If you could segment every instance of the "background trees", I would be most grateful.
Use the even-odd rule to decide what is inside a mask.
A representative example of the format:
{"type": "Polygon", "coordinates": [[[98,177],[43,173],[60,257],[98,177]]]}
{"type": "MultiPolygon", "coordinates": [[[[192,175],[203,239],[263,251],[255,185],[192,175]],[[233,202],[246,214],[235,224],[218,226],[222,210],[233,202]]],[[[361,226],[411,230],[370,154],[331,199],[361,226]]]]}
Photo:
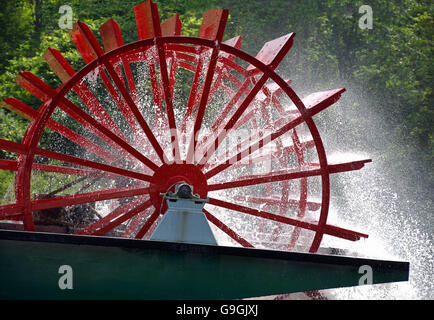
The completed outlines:
{"type": "MultiPolygon", "coordinates": [[[[226,31],[226,38],[243,35],[243,50],[254,55],[266,41],[291,31],[298,33],[294,47],[279,69],[280,74],[293,80],[293,84],[299,93],[345,86],[349,92],[340,103],[344,108],[348,107],[352,116],[348,125],[356,131],[367,131],[343,137],[341,143],[354,145],[354,137],[365,137],[364,147],[380,161],[388,161],[390,172],[402,172],[433,187],[434,119],[432,86],[433,80],[433,2],[428,0],[368,1],[373,10],[373,29],[362,30],[358,26],[359,14],[358,9],[365,1],[333,0],[312,0],[300,1],[280,0],[256,1],[230,0],[158,0],[162,21],[178,11],[181,15],[184,35],[197,35],[203,12],[212,7],[228,8],[231,14],[226,31]],[[380,141],[369,132],[373,125],[371,119],[376,116],[386,132],[380,141]]],[[[10,96],[17,97],[36,109],[40,102],[20,87],[13,79],[19,71],[31,71],[53,86],[61,84],[48,68],[41,56],[48,46],[59,49],[77,70],[84,64],[69,38],[68,32],[59,28],[59,7],[65,3],[59,0],[3,0],[0,9],[0,24],[2,28],[0,35],[0,100],[10,96]]],[[[74,20],[80,19],[95,30],[111,16],[120,24],[125,43],[137,40],[133,7],[143,1],[105,0],[71,0],[66,3],[72,7],[74,20]]],[[[0,138],[19,141],[28,123],[0,107],[0,138]]],[[[10,173],[0,170],[0,199],[5,191],[5,176],[10,173]]],[[[7,158],[12,156],[1,152],[0,157],[7,158]]],[[[337,114],[326,114],[330,119],[337,114]]]]}

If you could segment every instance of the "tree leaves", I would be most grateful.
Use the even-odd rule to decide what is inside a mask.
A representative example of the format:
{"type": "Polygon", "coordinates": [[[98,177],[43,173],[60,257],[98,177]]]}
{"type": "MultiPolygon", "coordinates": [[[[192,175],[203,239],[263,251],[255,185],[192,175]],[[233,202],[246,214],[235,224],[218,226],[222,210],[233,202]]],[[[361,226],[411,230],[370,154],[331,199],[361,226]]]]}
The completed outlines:
{"type": "MultiPolygon", "coordinates": [[[[434,73],[433,54],[433,2],[426,0],[371,1],[373,13],[373,29],[362,30],[358,26],[358,9],[364,1],[320,0],[295,1],[281,0],[255,1],[233,0],[159,0],[158,5],[162,21],[176,12],[181,14],[183,35],[197,35],[203,14],[208,9],[216,7],[229,9],[231,14],[226,30],[225,39],[239,35],[243,36],[242,49],[254,56],[265,42],[289,32],[296,32],[297,36],[292,50],[279,69],[284,72],[283,76],[292,78],[296,89],[302,89],[306,83],[326,89],[339,85],[351,84],[353,90],[368,95],[373,105],[381,106],[380,112],[384,115],[395,132],[407,137],[405,146],[388,146],[387,150],[404,149],[409,153],[425,158],[428,164],[433,165],[434,141],[434,127],[432,79],[434,73]]],[[[69,38],[68,31],[58,28],[59,7],[65,3],[59,0],[3,0],[0,13],[0,22],[2,29],[0,36],[0,99],[13,96],[35,108],[39,107],[40,101],[33,97],[14,82],[17,73],[24,70],[33,72],[55,87],[59,85],[58,80],[48,68],[41,57],[48,46],[60,50],[77,71],[85,65],[69,38]],[[37,5],[39,25],[35,25],[35,9],[37,5]]],[[[125,43],[136,41],[137,37],[133,7],[143,1],[106,0],[71,0],[67,3],[72,7],[74,20],[81,19],[95,30],[108,18],[113,17],[119,23],[125,43]]],[[[0,138],[15,140],[21,139],[26,123],[10,112],[2,110],[0,114],[0,138]]]]}

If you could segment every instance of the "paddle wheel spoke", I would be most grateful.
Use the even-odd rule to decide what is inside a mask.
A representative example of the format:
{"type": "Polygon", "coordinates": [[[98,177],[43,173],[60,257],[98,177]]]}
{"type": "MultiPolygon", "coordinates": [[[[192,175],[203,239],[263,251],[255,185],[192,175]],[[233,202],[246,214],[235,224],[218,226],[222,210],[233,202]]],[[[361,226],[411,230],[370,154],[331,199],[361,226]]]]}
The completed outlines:
{"type": "Polygon", "coordinates": [[[100,236],[105,234],[109,231],[120,225],[122,223],[133,217],[151,206],[151,201],[149,200],[132,209],[120,216],[113,220],[103,227],[92,233],[95,235],[100,236]]]}
{"type": "Polygon", "coordinates": [[[76,179],[44,195],[44,198],[49,198],[53,197],[62,192],[80,183],[85,181],[85,180],[95,176],[95,177],[92,182],[88,183],[79,190],[78,193],[80,193],[85,190],[88,185],[90,186],[90,184],[94,181],[100,180],[103,174],[99,173],[93,173],[88,175],[87,175],[76,179]]]}
{"type": "Polygon", "coordinates": [[[158,208],[155,209],[155,210],[149,217],[143,225],[139,230],[135,236],[136,239],[142,239],[148,232],[152,227],[159,217],[160,216],[160,212],[158,208]]]}
{"type": "MultiPolygon", "coordinates": [[[[47,150],[37,148],[35,154],[48,158],[59,160],[84,166],[100,170],[104,167],[105,171],[117,174],[126,174],[128,175],[135,174],[130,171],[91,161],[47,150]]],[[[56,172],[75,175],[84,175],[95,174],[95,171],[69,167],[44,164],[40,163],[33,163],[33,168],[39,171],[56,172]]],[[[15,152],[19,154],[25,154],[25,147],[20,144],[0,139],[0,148],[6,151],[15,152]]],[[[0,164],[5,170],[18,171],[18,162],[13,160],[0,160],[0,164]]],[[[150,181],[145,176],[140,174],[136,177],[141,177],[141,180],[150,181]]]]}
{"type": "MultiPolygon", "coordinates": [[[[200,84],[200,79],[202,76],[205,58],[209,53],[208,49],[204,47],[196,47],[195,51],[198,51],[198,55],[196,61],[196,66],[193,80],[187,104],[187,108],[184,119],[192,115],[197,101],[200,99],[202,107],[198,107],[203,109],[207,102],[208,101],[203,102],[205,98],[208,100],[209,90],[217,62],[219,51],[216,47],[212,48],[207,73],[204,83],[199,93],[198,91],[200,84]]],[[[223,10],[216,9],[207,11],[204,15],[198,37],[219,42],[221,42],[223,37],[228,17],[228,10],[223,10]]],[[[202,121],[203,113],[199,118],[200,123],[202,121]]]]}
{"type": "MultiPolygon", "coordinates": [[[[162,115],[163,89],[159,84],[156,66],[156,50],[155,42],[151,47],[146,49],[144,53],[146,57],[148,71],[150,79],[153,99],[155,103],[155,113],[154,128],[165,125],[164,119],[162,115]]],[[[156,17],[156,13],[152,13],[157,9],[150,1],[142,3],[134,7],[134,11],[138,36],[139,40],[155,38],[157,34],[155,29],[155,25],[159,24],[159,17],[156,17]],[[154,26],[154,18],[158,19],[154,26]]],[[[176,30],[180,27],[176,23],[172,25],[176,30]]]]}
{"type": "Polygon", "coordinates": [[[203,211],[207,219],[231,238],[244,247],[248,247],[252,248],[255,247],[242,237],[217,218],[207,210],[203,208],[203,211]]]}
{"type": "Polygon", "coordinates": [[[187,108],[184,117],[184,121],[185,121],[193,114],[194,108],[194,101],[195,101],[200,83],[200,79],[202,76],[204,60],[201,56],[200,53],[195,62],[195,64],[194,75],[188,100],[187,104],[187,108]]]}
{"type": "MultiPolygon", "coordinates": [[[[123,82],[119,77],[110,62],[104,58],[103,63],[106,69],[121,95],[124,100],[122,101],[119,96],[115,95],[115,90],[112,86],[110,80],[105,80],[104,73],[101,71],[102,78],[105,85],[112,94],[129,123],[135,136],[137,136],[137,129],[135,129],[135,121],[136,119],[160,159],[164,163],[166,158],[164,152],[158,142],[130,95],[123,82]],[[127,107],[123,106],[123,101],[126,102],[127,107]],[[130,116],[134,114],[135,120],[130,116]]],[[[102,57],[104,53],[93,34],[90,30],[87,25],[79,21],[77,23],[83,36],[87,39],[86,43],[89,43],[98,58],[102,57]]]]}
{"type": "Polygon", "coordinates": [[[97,230],[101,228],[108,223],[129,211],[133,209],[143,202],[141,198],[139,197],[138,197],[134,199],[125,204],[118,207],[114,210],[102,218],[95,222],[76,232],[76,234],[83,235],[88,234],[92,234],[97,230]]]}
{"type": "MultiPolygon", "coordinates": [[[[88,139],[66,127],[58,122],[48,118],[47,127],[61,135],[85,149],[86,149],[108,162],[112,162],[116,160],[116,156],[88,139]]],[[[25,119],[31,121],[35,119],[38,115],[37,111],[20,101],[14,98],[7,98],[0,104],[4,107],[19,115],[25,119]]]]}
{"type": "MultiPolygon", "coordinates": [[[[223,88],[224,85],[222,81],[226,78],[231,77],[228,66],[225,64],[230,61],[231,61],[236,57],[228,55],[224,52],[219,52],[217,60],[217,64],[215,68],[214,75],[215,81],[214,79],[209,91],[207,105],[209,103],[216,93],[218,89],[223,88]]],[[[242,37],[238,36],[223,42],[223,44],[229,45],[235,48],[239,49],[241,46],[241,38],[242,37]]],[[[195,97],[193,110],[200,101],[203,94],[204,86],[201,86],[200,91],[195,97]]],[[[211,131],[213,128],[211,126],[211,131]]]]}
{"type": "MultiPolygon", "coordinates": [[[[78,122],[95,133],[99,137],[111,146],[116,148],[121,151],[125,155],[129,156],[134,160],[139,160],[148,167],[153,170],[158,166],[126,142],[120,138],[105,126],[100,123],[67,99],[63,97],[59,106],[64,111],[78,122]]],[[[24,72],[19,74],[17,81],[26,89],[33,94],[34,94],[43,101],[47,101],[56,95],[56,91],[50,87],[30,72],[24,72]]]]}
{"type": "MultiPolygon", "coordinates": [[[[217,137],[204,154],[202,158],[198,162],[202,169],[206,163],[218,148],[220,144],[227,135],[230,130],[234,127],[237,122],[269,78],[271,70],[267,70],[255,83],[253,87],[249,92],[243,101],[221,131],[217,135],[217,137]]],[[[276,68],[286,54],[292,46],[294,34],[293,33],[266,43],[258,54],[256,58],[268,66],[272,69],[276,68]]],[[[257,71],[257,69],[251,65],[246,69],[253,76],[257,71]]]]}
{"type": "Polygon", "coordinates": [[[21,217],[18,219],[22,219],[23,211],[24,207],[23,205],[18,203],[13,203],[15,204],[9,204],[0,206],[0,220],[6,219],[6,220],[21,217]]]}
{"type": "Polygon", "coordinates": [[[38,163],[34,163],[33,165],[33,169],[37,171],[41,171],[50,172],[60,173],[70,175],[87,176],[91,174],[95,174],[93,170],[88,170],[84,169],[76,168],[61,166],[51,165],[38,163]]]}
{"type": "Polygon", "coordinates": [[[166,109],[170,131],[170,135],[172,147],[172,152],[175,162],[179,163],[180,159],[180,153],[178,141],[178,134],[175,119],[174,111],[171,88],[171,84],[167,70],[166,57],[164,48],[162,44],[157,42],[158,53],[160,64],[160,69],[162,82],[162,86],[164,91],[164,97],[166,109]]]}
{"type": "Polygon", "coordinates": [[[119,168],[101,163],[83,159],[68,155],[38,148],[35,150],[35,154],[48,158],[62,161],[78,165],[95,169],[102,171],[111,173],[144,181],[150,181],[150,176],[141,173],[135,172],[128,170],[119,168]]]}
{"type": "Polygon", "coordinates": [[[372,161],[370,160],[361,160],[346,163],[330,165],[326,168],[322,169],[300,170],[296,170],[295,172],[280,174],[271,173],[263,175],[259,175],[256,177],[237,180],[229,182],[217,183],[212,184],[208,186],[208,190],[212,191],[233,188],[242,187],[273,182],[296,179],[311,177],[315,176],[319,176],[323,174],[329,174],[350,171],[354,170],[358,170],[363,167],[365,163],[372,161]]]}
{"type": "MultiPolygon", "coordinates": [[[[82,82],[73,87],[74,91],[88,108],[98,121],[110,127],[120,137],[124,140],[127,140],[123,133],[116,123],[85,84],[86,83],[82,82]]],[[[43,56],[49,66],[56,74],[63,83],[65,83],[76,73],[72,67],[57,49],[48,48],[43,56]]]]}
{"type": "Polygon", "coordinates": [[[254,143],[229,159],[213,168],[206,173],[206,177],[210,178],[229,167],[233,164],[245,158],[281,136],[285,133],[299,125],[305,121],[305,117],[312,117],[334,103],[340,96],[343,93],[344,89],[339,89],[326,92],[319,93],[308,96],[306,99],[310,103],[305,116],[301,115],[293,119],[286,124],[265,137],[254,143]]]}
{"type": "MultiPolygon", "coordinates": [[[[92,202],[115,199],[131,197],[139,195],[148,194],[149,192],[149,188],[116,188],[104,189],[92,192],[50,198],[46,199],[34,200],[31,201],[31,210],[36,211],[57,208],[92,202]]],[[[0,217],[6,217],[10,215],[21,215],[23,205],[19,204],[14,204],[10,205],[0,206],[0,217]]]]}
{"type": "MultiPolygon", "coordinates": [[[[242,96],[244,94],[248,92],[249,86],[251,84],[251,80],[247,79],[239,88],[235,94],[231,94],[231,99],[226,105],[223,110],[219,114],[210,129],[212,133],[213,132],[221,132],[225,130],[224,128],[221,128],[221,124],[242,96]]],[[[201,150],[205,147],[206,149],[206,144],[208,140],[207,136],[204,136],[203,141],[202,139],[197,148],[201,150]]],[[[206,154],[205,149],[202,154],[206,154]]]]}
{"type": "MultiPolygon", "coordinates": [[[[237,212],[246,214],[281,223],[313,231],[315,231],[318,229],[318,225],[315,223],[311,223],[278,215],[264,211],[251,208],[231,203],[221,200],[213,198],[209,198],[209,204],[212,205],[228,209],[237,212]]],[[[324,233],[337,237],[345,238],[345,239],[354,241],[358,240],[362,237],[367,237],[367,235],[353,231],[329,225],[325,227],[324,233]]]]}
{"type": "MultiPolygon", "coordinates": [[[[187,155],[187,162],[192,164],[197,143],[199,130],[201,129],[203,119],[208,101],[209,94],[215,71],[217,64],[220,49],[219,48],[219,44],[222,40],[229,13],[228,10],[218,10],[216,9],[207,11],[204,16],[199,34],[199,37],[201,37],[215,41],[216,45],[212,48],[204,83],[198,108],[194,122],[193,129],[187,155]]],[[[195,96],[191,91],[190,96],[192,101],[194,102],[195,96]]],[[[196,76],[200,70],[197,70],[195,74],[195,79],[196,81],[196,76]]]]}
{"type": "MultiPolygon", "coordinates": [[[[86,24],[80,21],[77,21],[70,32],[71,38],[86,63],[88,63],[104,55],[104,52],[95,37],[86,24]]],[[[96,71],[110,95],[118,106],[120,111],[121,111],[134,135],[134,137],[138,137],[138,130],[137,125],[134,119],[134,115],[129,111],[128,107],[116,90],[107,75],[103,69],[99,69],[96,71]]],[[[108,66],[105,64],[106,70],[108,66]]]]}
{"type": "Polygon", "coordinates": [[[110,75],[116,84],[117,87],[121,93],[123,97],[127,102],[127,104],[139,123],[143,131],[149,140],[149,141],[153,147],[159,158],[163,163],[167,160],[163,150],[149,127],[146,122],[141,113],[128,93],[121,80],[116,74],[112,66],[107,62],[105,65],[110,75]]]}
{"type": "Polygon", "coordinates": [[[149,211],[150,211],[152,207],[147,207],[149,208],[139,213],[135,216],[122,235],[123,238],[132,238],[136,232],[138,228],[150,215],[149,211]]]}
{"type": "MultiPolygon", "coordinates": [[[[105,52],[108,52],[124,45],[120,28],[116,21],[112,18],[104,23],[99,29],[105,52]]],[[[129,62],[121,55],[121,60],[122,64],[126,77],[129,90],[135,103],[137,103],[137,90],[134,79],[133,74],[129,62]]]]}
{"type": "MultiPolygon", "coordinates": [[[[297,218],[302,218],[305,216],[306,210],[308,207],[307,197],[308,187],[308,183],[307,178],[301,178],[300,181],[300,196],[299,209],[297,213],[297,218]]],[[[306,163],[304,153],[302,148],[301,143],[296,130],[291,131],[291,137],[292,139],[294,152],[296,153],[297,159],[299,164],[303,165],[306,163]]],[[[293,233],[292,233],[289,245],[289,249],[294,248],[298,239],[300,235],[300,228],[295,228],[293,233]]],[[[287,195],[287,191],[285,194],[287,195]]]]}
{"type": "MultiPolygon", "coordinates": [[[[284,209],[293,208],[298,208],[303,200],[289,199],[277,199],[273,197],[266,198],[264,197],[246,196],[240,195],[234,196],[234,200],[243,202],[248,203],[257,204],[262,205],[260,204],[265,204],[268,206],[277,206],[284,209]]],[[[311,201],[306,201],[307,209],[311,211],[316,211],[320,209],[322,203],[311,201]]]]}
{"type": "Polygon", "coordinates": [[[47,199],[35,200],[31,200],[31,207],[33,211],[40,210],[69,206],[73,205],[99,201],[108,200],[131,197],[139,195],[148,194],[149,192],[149,188],[132,188],[126,187],[128,188],[115,188],[103,189],[96,191],[80,194],[64,196],[55,197],[47,199]]]}

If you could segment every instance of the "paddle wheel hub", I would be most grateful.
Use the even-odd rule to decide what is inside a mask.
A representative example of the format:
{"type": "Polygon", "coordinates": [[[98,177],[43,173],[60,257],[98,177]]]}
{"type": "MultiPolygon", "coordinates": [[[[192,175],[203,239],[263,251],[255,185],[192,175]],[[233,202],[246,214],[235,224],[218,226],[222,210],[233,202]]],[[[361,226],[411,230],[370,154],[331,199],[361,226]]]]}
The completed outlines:
{"type": "Polygon", "coordinates": [[[174,163],[170,164],[164,164],[155,171],[150,182],[150,197],[153,204],[156,208],[160,207],[162,202],[162,198],[161,194],[173,189],[178,183],[185,182],[193,187],[194,192],[198,194],[202,198],[206,198],[208,193],[207,185],[207,181],[203,173],[196,165],[190,164],[179,164],[174,163]]]}

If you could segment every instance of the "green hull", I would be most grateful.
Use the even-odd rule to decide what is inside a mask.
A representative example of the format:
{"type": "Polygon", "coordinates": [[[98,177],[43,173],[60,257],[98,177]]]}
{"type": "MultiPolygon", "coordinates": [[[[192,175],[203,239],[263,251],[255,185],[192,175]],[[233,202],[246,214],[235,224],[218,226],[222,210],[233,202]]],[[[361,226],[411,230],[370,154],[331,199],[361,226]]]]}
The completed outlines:
{"type": "Polygon", "coordinates": [[[32,232],[0,231],[0,299],[234,299],[359,285],[363,274],[359,273],[360,267],[368,265],[372,270],[372,284],[408,280],[409,266],[407,262],[385,261],[337,256],[215,246],[101,237],[80,236],[32,232]],[[73,289],[60,289],[59,280],[67,274],[59,273],[59,269],[63,264],[72,267],[72,273],[69,279],[73,289]]]}

